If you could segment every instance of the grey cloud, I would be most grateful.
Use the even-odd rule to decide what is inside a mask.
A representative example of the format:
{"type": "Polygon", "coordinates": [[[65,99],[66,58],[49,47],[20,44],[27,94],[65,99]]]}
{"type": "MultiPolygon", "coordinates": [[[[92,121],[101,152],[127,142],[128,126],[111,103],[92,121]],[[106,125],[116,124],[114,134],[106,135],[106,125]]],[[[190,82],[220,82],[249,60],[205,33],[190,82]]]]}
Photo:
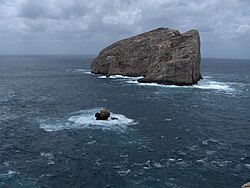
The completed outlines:
{"type": "Polygon", "coordinates": [[[88,8],[85,4],[80,2],[81,1],[66,1],[62,0],[59,4],[57,1],[46,0],[42,1],[38,0],[25,0],[21,5],[18,10],[18,16],[33,19],[41,18],[56,19],[68,19],[71,17],[79,17],[84,16],[88,8]]]}
{"type": "Polygon", "coordinates": [[[46,5],[43,1],[35,0],[29,0],[31,1],[26,1],[22,3],[18,13],[19,16],[24,17],[35,19],[35,18],[44,17],[46,15],[47,15],[46,5]]]}
{"type": "MultiPolygon", "coordinates": [[[[190,29],[197,28],[200,32],[202,39],[202,51],[207,56],[218,56],[219,53],[215,53],[214,49],[224,43],[232,46],[232,49],[245,48],[250,41],[249,33],[250,31],[250,1],[246,0],[213,0],[209,1],[203,0],[125,0],[93,0],[89,1],[75,0],[0,0],[0,39],[3,45],[10,46],[15,44],[14,40],[19,41],[18,45],[25,44],[27,51],[32,50],[32,46],[36,44],[36,48],[40,48],[35,53],[47,53],[46,43],[50,48],[50,52],[55,52],[59,49],[55,46],[60,44],[60,49],[57,53],[96,53],[105,46],[117,40],[158,27],[170,27],[178,29],[184,32],[190,29]],[[72,47],[69,50],[68,46],[72,47]]],[[[228,56],[226,47],[220,51],[221,56],[228,56]]],[[[229,53],[236,57],[243,54],[236,50],[235,54],[229,53]]],[[[14,50],[13,53],[18,53],[18,50],[14,50]]],[[[246,53],[246,57],[250,56],[246,53]]]]}

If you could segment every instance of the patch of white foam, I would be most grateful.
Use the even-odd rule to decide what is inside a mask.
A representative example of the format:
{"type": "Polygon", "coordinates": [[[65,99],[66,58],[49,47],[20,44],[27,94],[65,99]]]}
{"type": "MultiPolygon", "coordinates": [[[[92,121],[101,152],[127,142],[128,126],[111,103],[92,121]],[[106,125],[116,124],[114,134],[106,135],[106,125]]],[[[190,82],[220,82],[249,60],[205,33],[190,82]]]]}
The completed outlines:
{"type": "Polygon", "coordinates": [[[175,159],[169,158],[168,160],[172,162],[176,160],[175,159]]]}
{"type": "Polygon", "coordinates": [[[170,85],[166,85],[154,83],[142,83],[138,82],[138,79],[143,78],[143,76],[137,77],[128,77],[130,76],[115,75],[107,76],[103,75],[105,76],[100,76],[97,78],[104,79],[113,79],[122,80],[129,84],[134,84],[140,86],[156,87],[173,88],[179,88],[196,89],[215,90],[228,92],[230,93],[234,93],[232,92],[236,91],[235,86],[240,85],[242,84],[240,83],[224,82],[216,81],[213,77],[209,76],[204,76],[203,79],[198,82],[199,83],[192,86],[184,86],[170,85]]]}
{"type": "Polygon", "coordinates": [[[250,164],[245,164],[245,167],[249,169],[250,171],[250,164]]]}
{"type": "Polygon", "coordinates": [[[40,155],[42,157],[44,157],[48,159],[53,159],[54,158],[53,153],[49,152],[51,153],[41,152],[40,155]]]}
{"type": "Polygon", "coordinates": [[[138,77],[125,76],[121,75],[115,75],[107,76],[103,75],[105,76],[100,76],[97,78],[104,79],[122,79],[128,81],[136,81],[141,78],[144,78],[142,76],[138,77]]]}
{"type": "Polygon", "coordinates": [[[104,79],[108,78],[108,77],[104,75],[105,76],[100,76],[97,78],[104,79]]]}
{"type": "Polygon", "coordinates": [[[169,118],[165,118],[165,121],[171,121],[173,120],[169,118]]]}
{"type": "Polygon", "coordinates": [[[206,153],[207,155],[211,155],[217,152],[215,151],[207,150],[206,153]]]}
{"type": "Polygon", "coordinates": [[[0,174],[0,179],[3,178],[10,178],[16,174],[17,174],[17,172],[10,170],[8,170],[7,173],[0,174]]]}
{"type": "Polygon", "coordinates": [[[227,91],[233,91],[236,89],[231,88],[231,83],[223,82],[219,82],[211,80],[204,78],[204,79],[198,82],[198,84],[192,86],[195,88],[203,89],[207,89],[222,90],[227,91]]]}
{"type": "Polygon", "coordinates": [[[55,164],[54,160],[53,162],[54,157],[53,153],[49,152],[51,153],[42,152],[41,151],[40,156],[46,158],[48,161],[49,162],[46,164],[51,165],[55,164]]]}
{"type": "Polygon", "coordinates": [[[78,112],[72,113],[70,117],[65,121],[56,119],[58,120],[55,121],[51,120],[50,122],[46,121],[41,121],[40,126],[40,128],[44,129],[44,130],[49,132],[53,131],[57,131],[67,129],[82,129],[86,128],[91,129],[98,129],[115,131],[124,132],[126,131],[128,125],[134,125],[138,123],[132,119],[130,119],[125,116],[121,114],[117,114],[111,113],[111,117],[107,120],[96,120],[95,115],[95,113],[99,111],[100,109],[99,107],[98,109],[82,110],[78,112]],[[111,119],[112,117],[117,119],[111,119]]]}
{"type": "Polygon", "coordinates": [[[86,69],[67,69],[66,71],[68,72],[79,73],[92,74],[90,70],[86,69]]]}
{"type": "Polygon", "coordinates": [[[209,76],[204,76],[204,78],[198,82],[198,84],[191,86],[183,86],[169,85],[165,85],[154,83],[140,83],[136,80],[127,80],[126,82],[130,84],[135,84],[141,86],[161,87],[168,88],[185,88],[190,89],[194,88],[199,89],[220,90],[230,92],[236,91],[235,90],[232,86],[238,83],[222,82],[221,82],[213,80],[213,78],[209,76]]]}
{"type": "Polygon", "coordinates": [[[166,167],[160,163],[153,161],[153,166],[156,168],[161,168],[166,167]]]}
{"type": "Polygon", "coordinates": [[[125,176],[131,172],[131,170],[129,169],[125,170],[120,170],[116,172],[121,176],[125,176]]]}
{"type": "Polygon", "coordinates": [[[202,141],[202,145],[206,146],[210,144],[215,144],[222,145],[226,145],[220,142],[215,139],[211,138],[207,139],[209,140],[204,140],[202,141]]]}

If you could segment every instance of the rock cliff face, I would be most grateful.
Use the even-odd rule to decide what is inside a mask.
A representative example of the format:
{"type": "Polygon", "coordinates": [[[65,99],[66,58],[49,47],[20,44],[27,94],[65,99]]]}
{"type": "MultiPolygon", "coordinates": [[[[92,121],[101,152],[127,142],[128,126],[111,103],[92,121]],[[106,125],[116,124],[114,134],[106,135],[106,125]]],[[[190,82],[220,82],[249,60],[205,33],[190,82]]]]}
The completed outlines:
{"type": "Polygon", "coordinates": [[[192,30],[182,34],[177,30],[166,28],[160,28],[132,37],[118,41],[102,50],[99,54],[93,61],[91,65],[91,72],[97,74],[114,75],[118,74],[126,76],[143,76],[144,78],[137,80],[140,82],[153,82],[163,84],[188,85],[196,84],[202,77],[200,71],[200,38],[197,30],[192,30]]]}

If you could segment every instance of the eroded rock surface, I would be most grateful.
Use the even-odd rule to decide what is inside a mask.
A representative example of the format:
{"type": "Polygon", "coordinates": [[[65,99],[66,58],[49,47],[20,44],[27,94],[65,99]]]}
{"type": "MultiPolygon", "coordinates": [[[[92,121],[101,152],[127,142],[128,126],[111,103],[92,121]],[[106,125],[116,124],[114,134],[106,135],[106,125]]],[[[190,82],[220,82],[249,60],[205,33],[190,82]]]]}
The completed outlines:
{"type": "Polygon", "coordinates": [[[99,111],[101,112],[98,112],[95,114],[96,120],[108,120],[108,119],[110,116],[110,111],[106,109],[102,109],[102,110],[99,111]]]}
{"type": "Polygon", "coordinates": [[[140,82],[153,82],[163,84],[188,85],[196,84],[202,77],[200,71],[200,41],[199,32],[196,30],[191,30],[182,34],[178,30],[166,28],[159,28],[133,37],[132,37],[118,41],[102,50],[99,54],[93,61],[91,65],[91,72],[96,74],[115,75],[117,74],[127,76],[143,76],[144,78],[137,80],[140,82]]]}

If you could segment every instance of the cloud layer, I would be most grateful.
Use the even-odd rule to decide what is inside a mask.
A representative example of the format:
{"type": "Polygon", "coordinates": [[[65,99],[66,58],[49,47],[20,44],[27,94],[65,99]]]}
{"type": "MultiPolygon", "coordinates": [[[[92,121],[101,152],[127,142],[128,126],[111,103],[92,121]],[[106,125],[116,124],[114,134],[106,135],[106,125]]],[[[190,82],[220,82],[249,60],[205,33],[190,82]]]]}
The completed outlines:
{"type": "Polygon", "coordinates": [[[159,27],[169,27],[178,29],[183,32],[195,28],[199,30],[202,38],[202,52],[203,56],[212,57],[225,57],[250,58],[249,48],[250,46],[250,1],[246,0],[191,0],[187,1],[183,0],[87,0],[85,1],[79,0],[0,0],[0,54],[96,54],[101,49],[107,45],[119,39],[123,38],[159,27]]]}

